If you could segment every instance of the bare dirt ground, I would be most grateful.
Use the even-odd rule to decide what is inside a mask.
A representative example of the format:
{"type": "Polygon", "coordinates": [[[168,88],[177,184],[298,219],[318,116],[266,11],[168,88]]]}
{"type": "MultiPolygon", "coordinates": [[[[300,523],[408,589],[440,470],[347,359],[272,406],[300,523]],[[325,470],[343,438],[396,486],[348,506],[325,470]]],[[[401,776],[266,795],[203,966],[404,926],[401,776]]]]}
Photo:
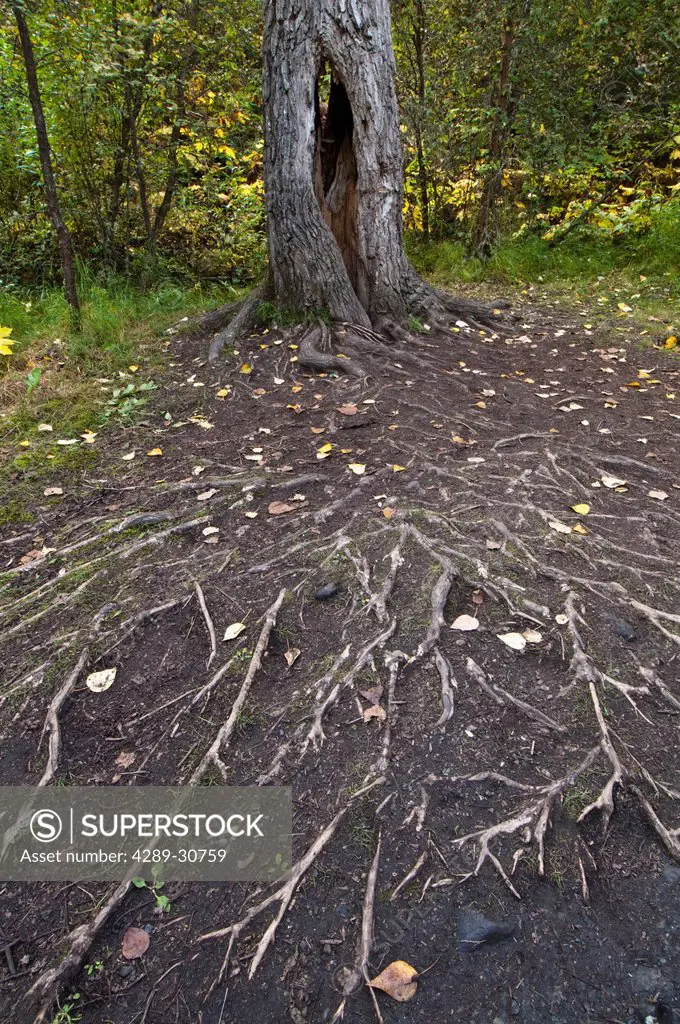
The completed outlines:
{"type": "Polygon", "coordinates": [[[391,367],[376,359],[366,382],[298,370],[300,332],[272,330],[253,336],[214,368],[206,366],[206,341],[170,338],[167,375],[140,425],[103,434],[95,472],[63,483],[63,495],[37,496],[35,524],[5,529],[0,542],[2,784],[282,784],[294,787],[294,881],[273,894],[262,887],[208,883],[167,886],[170,912],[160,912],[149,890],[101,884],[0,886],[0,944],[13,943],[0,960],[0,1020],[24,1024],[43,1003],[43,1019],[121,1024],[370,1021],[588,1022],[669,1021],[680,1002],[680,858],[678,755],[680,619],[680,365],[674,354],[643,346],[632,323],[588,328],[588,313],[525,306],[516,310],[507,337],[460,326],[450,335],[413,335],[413,361],[391,367]],[[397,959],[423,972],[412,1000],[401,1004],[361,983],[397,959]],[[132,924],[150,929],[150,950],[131,964],[121,958],[121,935],[132,924]],[[95,694],[83,684],[88,671],[117,667],[113,687],[95,694]],[[461,614],[478,622],[470,632],[449,627],[461,614]],[[221,638],[235,621],[247,627],[234,641],[221,638]]]}

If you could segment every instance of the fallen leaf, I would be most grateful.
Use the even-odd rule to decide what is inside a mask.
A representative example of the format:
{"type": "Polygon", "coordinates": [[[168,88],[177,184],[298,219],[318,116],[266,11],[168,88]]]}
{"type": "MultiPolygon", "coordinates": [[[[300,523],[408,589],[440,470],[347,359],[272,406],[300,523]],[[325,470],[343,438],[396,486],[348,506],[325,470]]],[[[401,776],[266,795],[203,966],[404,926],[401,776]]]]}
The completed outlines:
{"type": "Polygon", "coordinates": [[[241,622],[237,622],[228,626],[223,637],[223,641],[227,641],[235,639],[245,631],[246,625],[241,622]]]}
{"type": "Polygon", "coordinates": [[[614,489],[620,487],[626,486],[626,480],[621,479],[613,476],[608,475],[604,475],[601,477],[601,481],[604,486],[609,489],[614,489]]]}
{"type": "Polygon", "coordinates": [[[268,511],[270,515],[279,515],[295,511],[295,506],[281,501],[276,501],[269,504],[268,511]]]}
{"type": "Polygon", "coordinates": [[[131,373],[135,373],[139,370],[139,366],[135,364],[128,366],[128,369],[131,373]]]}
{"type": "Polygon", "coordinates": [[[393,464],[391,467],[394,473],[405,471],[407,470],[407,467],[397,464],[393,464]]]}
{"type": "Polygon", "coordinates": [[[202,535],[206,537],[215,535],[219,533],[219,528],[214,526],[207,526],[202,531],[202,535]]]}
{"type": "Polygon", "coordinates": [[[500,550],[502,546],[500,542],[490,539],[486,539],[486,546],[487,550],[500,550]]]}
{"type": "Polygon", "coordinates": [[[398,1002],[406,1002],[416,996],[418,973],[414,967],[405,961],[397,960],[390,964],[375,978],[367,983],[370,987],[381,990],[398,1002]]]}
{"type": "Polygon", "coordinates": [[[223,388],[217,391],[216,396],[217,397],[222,399],[227,397],[230,393],[230,389],[227,388],[223,388]]]}
{"type": "Polygon", "coordinates": [[[554,520],[549,520],[548,523],[549,527],[557,532],[564,534],[571,534],[572,530],[571,527],[558,521],[554,520]]]}
{"type": "Polygon", "coordinates": [[[578,514],[583,515],[588,515],[590,511],[590,506],[586,503],[571,505],[572,510],[578,514]]]}
{"type": "Polygon", "coordinates": [[[363,711],[363,719],[365,723],[372,719],[376,719],[380,721],[385,721],[387,717],[385,709],[378,705],[373,705],[363,711]]]}
{"type": "Polygon", "coordinates": [[[589,531],[587,529],[582,523],[576,523],[572,528],[572,532],[578,534],[583,535],[587,535],[589,531]]]}
{"type": "Polygon", "coordinates": [[[479,628],[479,623],[478,619],[467,614],[461,614],[453,621],[450,628],[453,629],[463,631],[473,631],[479,628]]]}
{"type": "Polygon", "coordinates": [[[667,349],[672,349],[676,347],[678,343],[677,337],[672,335],[665,340],[664,347],[667,349]]]}
{"type": "Polygon", "coordinates": [[[301,653],[300,649],[293,648],[284,652],[284,658],[288,666],[291,667],[298,658],[301,653]]]}
{"type": "Polygon", "coordinates": [[[256,518],[259,514],[255,511],[246,511],[244,514],[246,518],[252,519],[256,518]]]}
{"type": "Polygon", "coordinates": [[[151,457],[158,456],[162,456],[162,449],[158,447],[152,449],[147,452],[147,456],[151,457]]]}
{"type": "Polygon", "coordinates": [[[563,613],[555,614],[555,622],[560,625],[566,625],[569,621],[567,615],[563,613]]]}
{"type": "Polygon", "coordinates": [[[56,443],[61,446],[68,446],[72,445],[77,444],[77,439],[59,439],[56,443]]]}
{"type": "Polygon", "coordinates": [[[333,449],[333,445],[331,443],[327,443],[317,450],[317,454],[325,455],[330,453],[333,449]]]}
{"type": "Polygon", "coordinates": [[[135,452],[134,450],[132,451],[127,453],[121,456],[122,460],[127,461],[132,461],[135,457],[135,452]]]}
{"type": "Polygon", "coordinates": [[[136,752],[121,751],[118,755],[115,760],[116,765],[121,768],[126,769],[132,766],[136,759],[136,752]]]}
{"type": "Polygon", "coordinates": [[[243,363],[240,369],[240,374],[248,375],[252,373],[252,367],[247,363],[243,363]]]}
{"type": "Polygon", "coordinates": [[[522,635],[527,642],[533,644],[537,644],[542,642],[543,638],[542,634],[538,631],[533,629],[528,629],[523,631],[522,635]]]}
{"type": "Polygon", "coordinates": [[[63,495],[63,488],[56,486],[51,487],[44,488],[43,495],[46,496],[54,496],[63,495]]]}
{"type": "Polygon", "coordinates": [[[365,464],[352,463],[354,464],[348,464],[348,468],[353,474],[358,475],[364,475],[366,468],[365,464]]]}
{"type": "Polygon", "coordinates": [[[560,411],[566,412],[579,410],[584,408],[583,406],[575,402],[570,402],[569,404],[564,406],[560,406],[560,411]]]}
{"type": "Polygon", "coordinates": [[[662,501],[666,500],[668,498],[668,494],[661,490],[651,490],[648,492],[648,496],[654,499],[662,501]]]}
{"type": "Polygon", "coordinates": [[[130,927],[125,931],[122,941],[122,955],[127,960],[137,959],[143,956],[149,948],[150,942],[150,937],[148,932],[141,928],[135,927],[130,927]]]}
{"type": "Polygon", "coordinates": [[[631,306],[623,302],[619,302],[616,307],[623,312],[629,313],[633,311],[631,306]]]}
{"type": "Polygon", "coordinates": [[[337,408],[337,410],[341,415],[348,416],[352,416],[358,414],[358,409],[356,405],[352,404],[346,404],[337,408]]]}
{"type": "Polygon", "coordinates": [[[117,673],[117,667],[96,671],[87,676],[86,681],[86,685],[91,691],[99,693],[108,689],[113,683],[117,673]]]}
{"type": "Polygon", "coordinates": [[[394,516],[397,510],[398,509],[388,506],[383,509],[383,516],[388,519],[394,516]]]}
{"type": "Polygon", "coordinates": [[[374,687],[363,690],[359,690],[360,695],[364,697],[370,703],[374,705],[378,705],[384,691],[383,685],[379,684],[374,687]]]}
{"type": "Polygon", "coordinates": [[[53,432],[53,426],[47,423],[39,423],[37,429],[40,432],[53,432]]]}
{"type": "Polygon", "coordinates": [[[199,476],[205,471],[206,467],[202,465],[197,465],[192,468],[192,476],[199,476]]]}
{"type": "Polygon", "coordinates": [[[474,440],[468,440],[464,438],[459,435],[452,434],[451,438],[454,443],[461,445],[474,445],[478,443],[474,440]]]}
{"type": "Polygon", "coordinates": [[[502,641],[507,646],[516,651],[522,651],[525,649],[527,641],[521,633],[514,632],[503,634],[497,634],[498,639],[502,641]]]}
{"type": "Polygon", "coordinates": [[[311,432],[314,434],[320,434],[324,432],[326,428],[324,427],[311,427],[311,432]]]}
{"type": "Polygon", "coordinates": [[[208,490],[197,495],[197,500],[202,502],[208,500],[212,497],[218,492],[216,488],[212,488],[208,490]]]}

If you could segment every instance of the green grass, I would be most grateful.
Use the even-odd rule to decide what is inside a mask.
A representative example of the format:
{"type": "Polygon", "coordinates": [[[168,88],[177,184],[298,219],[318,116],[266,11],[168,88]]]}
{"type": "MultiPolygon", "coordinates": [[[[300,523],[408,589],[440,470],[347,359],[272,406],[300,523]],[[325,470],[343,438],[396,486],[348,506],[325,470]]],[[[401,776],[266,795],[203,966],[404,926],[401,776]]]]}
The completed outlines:
{"type": "Polygon", "coordinates": [[[112,280],[106,288],[85,274],[81,274],[82,329],[72,330],[68,307],[59,289],[44,289],[32,292],[7,289],[0,293],[0,326],[11,327],[15,348],[11,358],[0,357],[0,445],[6,457],[2,475],[19,473],[22,478],[40,479],[59,471],[81,471],[96,458],[96,445],[56,446],[58,438],[76,438],[86,431],[100,432],[109,421],[130,422],[139,415],[155,385],[152,378],[162,369],[169,340],[165,330],[180,319],[234,299],[234,290],[214,286],[186,288],[173,284],[160,285],[152,291],[141,292],[125,280],[112,280]],[[52,425],[51,433],[37,430],[40,423],[52,425]]]}
{"type": "Polygon", "coordinates": [[[462,243],[447,241],[433,242],[425,245],[412,238],[408,240],[409,253],[418,270],[437,284],[454,287],[461,282],[472,284],[488,283],[574,296],[591,300],[602,308],[602,313],[619,315],[618,302],[633,306],[632,318],[655,316],[669,327],[680,322],[680,203],[673,203],[654,216],[649,230],[641,234],[613,239],[588,228],[578,229],[562,242],[552,246],[537,235],[503,239],[492,257],[486,262],[467,256],[462,243]]]}

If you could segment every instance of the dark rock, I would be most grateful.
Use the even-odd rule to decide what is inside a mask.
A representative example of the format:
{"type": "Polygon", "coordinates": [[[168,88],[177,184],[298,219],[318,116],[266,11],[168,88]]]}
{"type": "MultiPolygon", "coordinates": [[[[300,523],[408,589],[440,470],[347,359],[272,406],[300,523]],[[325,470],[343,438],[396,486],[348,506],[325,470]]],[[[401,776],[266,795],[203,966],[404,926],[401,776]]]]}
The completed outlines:
{"type": "Polygon", "coordinates": [[[315,600],[321,601],[331,599],[339,593],[340,589],[340,585],[336,583],[330,583],[316,590],[314,596],[315,600]]]}
{"type": "Polygon", "coordinates": [[[118,969],[118,975],[122,978],[128,978],[134,973],[134,969],[133,965],[129,964],[122,964],[118,969]]]}
{"type": "Polygon", "coordinates": [[[153,932],[153,925],[151,924],[147,924],[143,926],[143,930],[150,934],[153,932]]]}
{"type": "Polygon", "coordinates": [[[637,635],[632,624],[622,618],[605,613],[604,617],[610,624],[616,635],[629,642],[637,640],[637,635]]]}
{"type": "Polygon", "coordinates": [[[464,910],[459,913],[457,925],[459,945],[462,951],[473,951],[485,943],[495,943],[511,937],[515,930],[515,926],[505,922],[500,923],[489,920],[475,910],[464,910]]]}

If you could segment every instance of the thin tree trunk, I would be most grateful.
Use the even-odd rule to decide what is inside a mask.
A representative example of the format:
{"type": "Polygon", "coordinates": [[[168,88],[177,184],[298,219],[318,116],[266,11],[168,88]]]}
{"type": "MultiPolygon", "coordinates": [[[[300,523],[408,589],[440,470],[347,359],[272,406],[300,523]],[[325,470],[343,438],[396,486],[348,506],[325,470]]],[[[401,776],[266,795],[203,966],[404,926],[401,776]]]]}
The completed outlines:
{"type": "Polygon", "coordinates": [[[13,9],[19,34],[26,73],[27,86],[32,109],[48,210],[57,238],[61,256],[65,296],[73,312],[74,318],[77,324],[80,318],[80,308],[77,290],[71,237],[62,216],[52,163],[49,141],[40,92],[32,41],[23,8],[20,4],[14,4],[13,9]]]}
{"type": "Polygon", "coordinates": [[[420,198],[422,230],[425,239],[429,238],[430,229],[429,208],[429,186],[427,166],[425,156],[423,138],[423,123],[425,118],[426,102],[426,82],[424,56],[427,26],[426,21],[425,9],[423,0],[415,0],[415,14],[413,36],[417,82],[418,111],[415,128],[418,171],[418,182],[420,198]]]}
{"type": "Polygon", "coordinates": [[[506,13],[502,30],[499,75],[494,98],[494,113],[490,134],[488,160],[490,166],[483,184],[479,210],[475,227],[474,248],[475,255],[481,258],[488,256],[493,248],[494,238],[493,212],[501,186],[505,165],[505,144],[510,130],[511,86],[510,76],[516,27],[512,9],[506,13]]]}

